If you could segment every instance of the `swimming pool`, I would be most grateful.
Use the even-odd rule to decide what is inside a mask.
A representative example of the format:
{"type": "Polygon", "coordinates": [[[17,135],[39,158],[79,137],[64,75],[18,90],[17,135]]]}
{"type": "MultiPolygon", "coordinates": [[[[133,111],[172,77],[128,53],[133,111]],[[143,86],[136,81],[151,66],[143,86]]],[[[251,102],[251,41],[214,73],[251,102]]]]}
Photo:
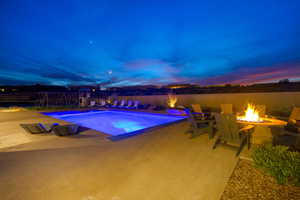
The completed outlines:
{"type": "Polygon", "coordinates": [[[162,114],[158,114],[139,112],[126,111],[104,110],[102,111],[98,110],[93,111],[78,111],[56,112],[44,112],[45,115],[58,119],[73,123],[102,132],[106,134],[111,135],[111,139],[115,139],[120,138],[131,136],[142,132],[150,128],[154,127],[168,124],[180,121],[185,119],[186,117],[182,116],[178,116],[162,114]]]}

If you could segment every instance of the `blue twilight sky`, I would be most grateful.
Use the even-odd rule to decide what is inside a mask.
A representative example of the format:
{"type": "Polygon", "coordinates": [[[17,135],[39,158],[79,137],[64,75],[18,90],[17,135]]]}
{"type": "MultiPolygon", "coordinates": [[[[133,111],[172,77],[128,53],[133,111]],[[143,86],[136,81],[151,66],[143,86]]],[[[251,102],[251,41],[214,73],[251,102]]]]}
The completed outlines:
{"type": "Polygon", "coordinates": [[[93,1],[85,0],[1,0],[0,15],[0,84],[33,84],[38,83],[59,85],[78,84],[105,84],[109,86],[115,86],[149,84],[194,83],[205,85],[211,84],[238,83],[246,84],[258,82],[268,82],[286,78],[293,80],[300,80],[300,0],[226,0],[197,1],[181,0],[98,0],[93,1]]]}

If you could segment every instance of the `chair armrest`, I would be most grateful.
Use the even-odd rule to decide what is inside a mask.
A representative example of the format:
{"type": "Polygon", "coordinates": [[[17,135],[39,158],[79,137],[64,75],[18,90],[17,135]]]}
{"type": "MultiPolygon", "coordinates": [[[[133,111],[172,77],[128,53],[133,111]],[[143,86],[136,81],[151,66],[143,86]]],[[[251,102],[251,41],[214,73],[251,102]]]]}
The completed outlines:
{"type": "Polygon", "coordinates": [[[286,131],[282,134],[284,135],[288,135],[291,136],[300,137],[300,133],[294,132],[286,131]]]}
{"type": "Polygon", "coordinates": [[[252,125],[248,125],[244,127],[239,130],[239,132],[245,132],[249,131],[255,127],[255,126],[252,125]]]}

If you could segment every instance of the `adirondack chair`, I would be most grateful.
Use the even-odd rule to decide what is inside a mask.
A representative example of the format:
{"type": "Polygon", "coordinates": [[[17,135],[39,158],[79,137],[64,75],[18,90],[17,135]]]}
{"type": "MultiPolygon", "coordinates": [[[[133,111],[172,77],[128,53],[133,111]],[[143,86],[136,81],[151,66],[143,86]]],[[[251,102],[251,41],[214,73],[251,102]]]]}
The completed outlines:
{"type": "Polygon", "coordinates": [[[208,133],[210,139],[213,138],[214,134],[214,120],[197,120],[194,116],[190,109],[186,108],[185,111],[187,115],[188,119],[189,123],[190,121],[190,126],[187,132],[187,133],[191,133],[191,136],[192,138],[200,134],[203,134],[208,133]]]}
{"type": "Polygon", "coordinates": [[[218,131],[217,134],[217,138],[214,145],[213,144],[213,149],[215,149],[218,144],[222,142],[233,145],[238,145],[238,150],[236,154],[236,156],[238,156],[242,150],[245,145],[247,144],[249,150],[250,146],[250,134],[254,127],[254,126],[250,125],[240,128],[237,122],[236,123],[236,118],[234,115],[216,114],[215,117],[218,131]]]}
{"type": "Polygon", "coordinates": [[[260,116],[263,117],[265,117],[266,113],[266,106],[264,105],[257,105],[255,106],[257,110],[258,111],[260,116]]]}
{"type": "Polygon", "coordinates": [[[279,127],[271,127],[272,135],[273,135],[273,139],[272,141],[273,145],[282,145],[287,146],[293,150],[297,150],[300,151],[300,133],[295,132],[293,131],[287,130],[283,128],[279,127]]]}
{"type": "Polygon", "coordinates": [[[201,106],[198,104],[193,104],[191,105],[192,107],[193,112],[198,113],[203,113],[201,106]]]}
{"type": "Polygon", "coordinates": [[[294,107],[292,111],[290,116],[289,117],[288,121],[292,123],[296,123],[297,120],[300,120],[300,108],[298,107],[294,107]]]}
{"type": "Polygon", "coordinates": [[[221,114],[233,114],[232,104],[221,104],[221,114]]]}
{"type": "Polygon", "coordinates": [[[192,110],[195,118],[198,119],[202,119],[206,116],[205,115],[202,110],[201,106],[198,104],[192,104],[191,107],[192,105],[192,110]]]}

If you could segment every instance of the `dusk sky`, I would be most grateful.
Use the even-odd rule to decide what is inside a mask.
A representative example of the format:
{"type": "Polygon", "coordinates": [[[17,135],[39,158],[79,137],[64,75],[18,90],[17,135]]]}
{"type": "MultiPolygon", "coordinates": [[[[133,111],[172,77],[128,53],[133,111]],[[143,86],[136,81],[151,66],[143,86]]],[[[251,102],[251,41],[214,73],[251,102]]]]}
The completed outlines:
{"type": "Polygon", "coordinates": [[[214,0],[208,1],[170,0],[97,0],[93,1],[75,0],[70,1],[56,0],[1,0],[0,11],[0,84],[12,85],[23,84],[79,85],[86,84],[104,84],[108,86],[117,86],[149,84],[194,83],[204,85],[232,83],[237,84],[246,84],[277,81],[281,79],[300,80],[300,0],[256,0],[246,1],[238,0],[234,1],[214,0]]]}

